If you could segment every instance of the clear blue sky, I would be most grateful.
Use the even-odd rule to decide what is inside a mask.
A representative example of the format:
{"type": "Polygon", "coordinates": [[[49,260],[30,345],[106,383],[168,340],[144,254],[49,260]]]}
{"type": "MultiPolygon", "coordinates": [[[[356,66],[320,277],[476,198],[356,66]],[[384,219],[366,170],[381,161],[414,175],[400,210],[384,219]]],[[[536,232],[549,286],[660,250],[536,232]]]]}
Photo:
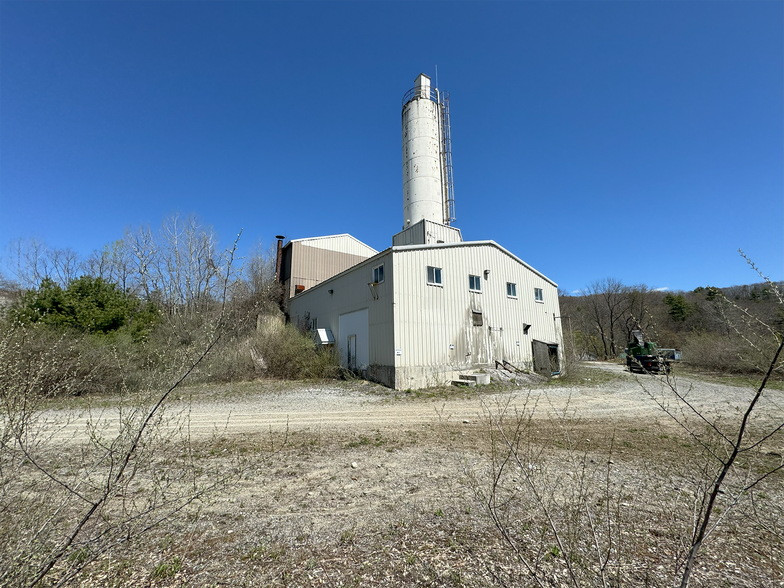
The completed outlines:
{"type": "Polygon", "coordinates": [[[271,244],[278,233],[294,238],[347,232],[381,251],[403,224],[400,101],[421,71],[431,76],[451,97],[457,225],[467,240],[495,240],[571,292],[605,276],[672,290],[758,281],[736,252],[741,247],[776,281],[784,274],[784,10],[782,2],[346,2],[0,2],[0,244],[34,236],[55,247],[70,247],[85,255],[122,236],[126,226],[158,225],[169,212],[196,213],[215,228],[226,245],[244,228],[243,245],[271,244]]]}

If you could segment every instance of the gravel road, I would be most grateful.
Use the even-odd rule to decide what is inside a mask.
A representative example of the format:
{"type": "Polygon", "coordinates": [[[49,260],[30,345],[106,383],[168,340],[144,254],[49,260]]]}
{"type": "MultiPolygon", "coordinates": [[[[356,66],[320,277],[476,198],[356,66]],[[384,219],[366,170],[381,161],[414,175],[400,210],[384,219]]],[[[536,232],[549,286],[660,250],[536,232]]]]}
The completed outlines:
{"type": "MultiPolygon", "coordinates": [[[[510,401],[513,407],[534,400],[538,402],[537,416],[545,418],[554,413],[567,413],[589,420],[616,418],[669,420],[655,400],[671,405],[674,398],[665,377],[631,375],[620,365],[590,362],[580,385],[560,385],[534,380],[518,388],[478,395],[469,393],[455,395],[405,394],[366,382],[330,384],[274,384],[262,382],[248,384],[185,388],[168,408],[170,414],[187,413],[192,436],[208,435],[219,429],[226,434],[321,428],[358,431],[426,425],[443,418],[473,422],[483,411],[482,403],[491,407],[510,401]]],[[[707,414],[734,414],[753,397],[753,390],[676,376],[670,380],[696,409],[707,414]]],[[[58,437],[71,438],[84,428],[88,420],[117,423],[117,413],[112,407],[89,413],[70,414],[66,425],[62,424],[63,411],[51,411],[48,416],[54,422],[61,422],[58,437]]],[[[774,417],[784,414],[784,393],[773,389],[765,397],[761,412],[774,417]]]]}

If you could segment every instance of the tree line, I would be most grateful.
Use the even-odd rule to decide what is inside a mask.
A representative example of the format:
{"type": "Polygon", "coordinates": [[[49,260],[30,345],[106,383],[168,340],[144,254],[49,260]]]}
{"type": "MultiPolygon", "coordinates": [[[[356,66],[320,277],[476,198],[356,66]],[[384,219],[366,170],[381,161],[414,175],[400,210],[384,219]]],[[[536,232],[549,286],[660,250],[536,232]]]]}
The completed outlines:
{"type": "Polygon", "coordinates": [[[632,337],[632,331],[641,330],[647,340],[655,341],[663,348],[682,349],[684,361],[693,366],[714,371],[743,373],[755,371],[765,350],[748,344],[751,339],[757,340],[760,325],[765,324],[781,332],[784,328],[784,311],[773,290],[766,282],[721,288],[711,286],[699,287],[692,291],[673,292],[654,290],[645,285],[625,285],[618,279],[606,278],[594,282],[575,295],[558,291],[564,332],[570,341],[578,358],[608,360],[620,357],[632,337]]]}
{"type": "Polygon", "coordinates": [[[285,325],[279,305],[282,290],[275,277],[275,252],[258,244],[244,260],[235,257],[236,246],[223,248],[214,229],[193,214],[186,216],[175,214],[165,218],[157,229],[147,225],[127,229],[122,237],[83,258],[70,248],[53,248],[38,240],[18,240],[7,246],[6,267],[12,268],[9,277],[0,276],[0,328],[25,331],[24,342],[31,354],[40,353],[62,335],[74,342],[73,353],[95,356],[90,366],[107,366],[106,370],[92,369],[93,388],[108,390],[117,385],[116,373],[134,374],[128,381],[139,381],[144,374],[178,362],[174,355],[197,351],[214,328],[221,328],[220,342],[189,378],[214,381],[249,379],[262,375],[287,378],[319,377],[340,372],[335,358],[318,352],[308,334],[299,331],[295,325],[285,325]],[[108,366],[122,360],[121,371],[108,366]]]}
{"type": "MultiPolygon", "coordinates": [[[[193,214],[186,216],[175,214],[166,218],[157,230],[145,225],[127,229],[122,238],[107,244],[84,258],[69,248],[53,248],[36,239],[13,241],[7,248],[7,258],[13,275],[4,280],[6,289],[35,290],[45,279],[62,288],[66,288],[79,277],[89,277],[116,285],[119,290],[153,302],[168,313],[192,315],[208,308],[220,298],[225,276],[234,282],[244,278],[258,283],[258,276],[247,275],[248,271],[268,272],[262,277],[269,282],[270,277],[267,266],[254,263],[245,268],[245,277],[241,266],[229,267],[227,251],[220,247],[215,230],[193,214]]],[[[263,257],[263,252],[255,251],[254,256],[263,257]]]]}

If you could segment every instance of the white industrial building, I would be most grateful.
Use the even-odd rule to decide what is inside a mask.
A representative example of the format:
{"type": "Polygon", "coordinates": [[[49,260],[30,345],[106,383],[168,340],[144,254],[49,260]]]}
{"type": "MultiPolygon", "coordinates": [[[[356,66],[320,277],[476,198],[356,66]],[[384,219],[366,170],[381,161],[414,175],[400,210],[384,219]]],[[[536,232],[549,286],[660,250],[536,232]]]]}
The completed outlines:
{"type": "Polygon", "coordinates": [[[397,389],[419,388],[448,382],[486,367],[504,366],[550,374],[559,372],[562,337],[557,289],[554,282],[493,241],[463,241],[459,230],[449,225],[454,219],[448,98],[430,85],[429,77],[421,74],[403,100],[403,155],[404,229],[393,237],[393,246],[379,253],[348,235],[293,240],[283,248],[279,277],[284,284],[287,311],[291,320],[310,325],[320,344],[336,346],[346,367],[361,371],[368,378],[397,389]]]}

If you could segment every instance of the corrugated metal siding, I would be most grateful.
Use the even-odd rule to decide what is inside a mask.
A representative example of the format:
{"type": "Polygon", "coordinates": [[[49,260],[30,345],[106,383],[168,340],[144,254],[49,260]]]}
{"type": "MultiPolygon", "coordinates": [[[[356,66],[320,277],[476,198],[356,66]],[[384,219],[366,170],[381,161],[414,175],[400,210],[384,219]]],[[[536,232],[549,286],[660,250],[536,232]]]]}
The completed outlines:
{"type": "Polygon", "coordinates": [[[292,243],[304,245],[310,247],[321,249],[325,249],[340,253],[344,253],[368,258],[379,252],[348,234],[337,235],[307,238],[292,240],[292,243]]]}
{"type": "Polygon", "coordinates": [[[393,236],[393,246],[400,246],[418,244],[424,244],[424,237],[425,233],[424,228],[424,222],[418,222],[393,236]]]}
{"type": "Polygon", "coordinates": [[[399,389],[420,387],[444,382],[459,372],[505,360],[521,368],[528,368],[533,360],[531,343],[535,339],[562,345],[560,326],[557,287],[549,280],[498,246],[489,242],[476,242],[450,246],[392,249],[361,263],[347,271],[292,299],[290,309],[292,321],[302,317],[318,318],[318,327],[331,329],[336,337],[341,337],[338,328],[340,315],[367,308],[370,335],[369,364],[394,371],[380,380],[399,389]],[[372,280],[372,269],[381,263],[385,264],[385,281],[375,287],[379,297],[375,300],[368,285],[372,280]],[[427,285],[427,266],[441,267],[442,287],[427,285]],[[469,291],[469,275],[481,276],[482,293],[469,291]],[[506,282],[516,283],[517,298],[509,298],[506,293],[506,282]],[[482,312],[482,326],[473,326],[473,310],[482,312]],[[534,300],[534,288],[541,288],[545,296],[540,304],[534,300]],[[528,334],[524,334],[524,324],[531,325],[528,334]]]}
{"type": "Polygon", "coordinates": [[[395,316],[395,331],[396,347],[402,351],[395,364],[408,373],[408,379],[418,380],[429,374],[436,379],[438,373],[493,364],[495,360],[505,360],[525,368],[532,360],[531,341],[537,339],[562,345],[558,322],[552,317],[560,315],[556,286],[493,245],[467,243],[457,247],[438,247],[394,251],[396,301],[395,316]],[[441,267],[442,271],[442,287],[427,285],[427,266],[441,267]],[[469,292],[469,275],[481,276],[482,293],[469,292]],[[517,299],[509,298],[506,293],[507,281],[517,285],[517,299]],[[473,325],[472,310],[482,311],[482,327],[473,325]],[[534,299],[534,288],[542,288],[545,300],[538,304],[534,299]],[[527,323],[532,326],[526,335],[522,326],[527,323]],[[490,270],[486,279],[484,270],[490,270]]]}
{"type": "Polygon", "coordinates": [[[425,243],[457,243],[462,242],[462,236],[459,229],[436,223],[426,222],[425,225],[425,243]]]}
{"type": "Polygon", "coordinates": [[[330,328],[336,337],[342,337],[338,328],[340,315],[367,308],[370,332],[369,361],[372,366],[394,366],[394,347],[393,294],[394,272],[392,266],[391,249],[388,252],[371,260],[366,260],[351,270],[299,295],[290,301],[290,314],[292,321],[297,321],[309,314],[310,319],[317,318],[319,328],[330,328]],[[374,299],[369,283],[373,280],[373,268],[384,263],[385,281],[374,287],[379,299],[374,299]]]}
{"type": "Polygon", "coordinates": [[[423,219],[423,220],[393,236],[393,246],[415,245],[437,243],[441,242],[446,243],[457,243],[462,242],[462,236],[459,229],[436,223],[423,219]]]}
{"type": "Polygon", "coordinates": [[[295,296],[295,285],[304,285],[306,290],[326,280],[367,259],[370,256],[342,252],[320,247],[311,247],[312,240],[291,242],[291,273],[285,288],[289,297],[295,296]]]}

